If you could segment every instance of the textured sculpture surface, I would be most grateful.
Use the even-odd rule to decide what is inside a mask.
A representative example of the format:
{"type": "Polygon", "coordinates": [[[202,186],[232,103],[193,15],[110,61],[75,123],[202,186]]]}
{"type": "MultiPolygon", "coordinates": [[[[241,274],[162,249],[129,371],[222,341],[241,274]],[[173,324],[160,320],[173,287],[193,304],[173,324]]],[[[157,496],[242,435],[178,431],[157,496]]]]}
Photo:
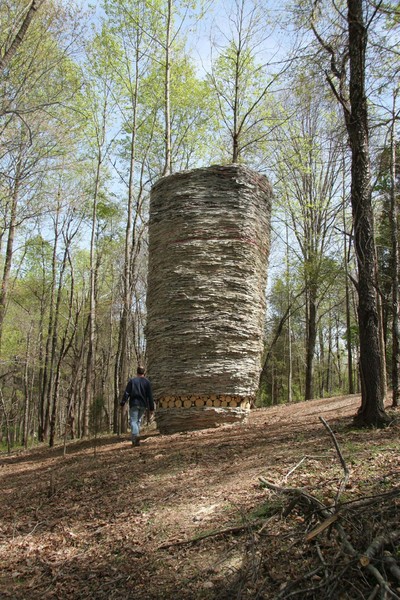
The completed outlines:
{"type": "MultiPolygon", "coordinates": [[[[265,293],[270,233],[271,188],[265,177],[239,165],[213,167],[178,173],[162,179],[153,187],[150,206],[149,239],[149,269],[147,307],[147,352],[148,374],[162,412],[197,407],[202,428],[207,419],[199,414],[212,408],[234,409],[245,413],[257,389],[262,351],[265,313],[265,293]]],[[[191,411],[190,425],[184,426],[185,417],[179,416],[181,430],[197,428],[195,411],[191,411]]],[[[218,420],[223,420],[223,414],[218,410],[218,420]]],[[[170,411],[168,421],[174,418],[170,411]]]]}

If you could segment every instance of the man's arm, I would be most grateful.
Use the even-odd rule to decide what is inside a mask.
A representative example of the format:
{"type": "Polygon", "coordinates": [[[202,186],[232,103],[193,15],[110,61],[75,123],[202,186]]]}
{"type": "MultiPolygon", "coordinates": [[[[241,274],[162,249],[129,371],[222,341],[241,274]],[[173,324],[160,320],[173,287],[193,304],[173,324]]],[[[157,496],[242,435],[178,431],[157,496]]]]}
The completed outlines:
{"type": "Polygon", "coordinates": [[[154,400],[153,397],[151,384],[149,380],[147,380],[147,398],[149,410],[150,412],[154,412],[155,406],[154,400]]]}
{"type": "Polygon", "coordinates": [[[131,394],[132,388],[132,384],[131,379],[128,383],[123,396],[120,402],[120,406],[124,406],[125,404],[129,399],[131,394]]]}

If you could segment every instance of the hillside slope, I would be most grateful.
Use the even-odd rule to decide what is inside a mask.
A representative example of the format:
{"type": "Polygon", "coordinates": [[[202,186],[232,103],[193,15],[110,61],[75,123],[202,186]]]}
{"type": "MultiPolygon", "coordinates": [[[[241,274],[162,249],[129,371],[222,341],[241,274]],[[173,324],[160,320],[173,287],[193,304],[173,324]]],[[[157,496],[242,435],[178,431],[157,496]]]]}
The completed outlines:
{"type": "Polygon", "coordinates": [[[151,431],[139,448],[132,448],[128,438],[110,437],[70,444],[65,459],[60,448],[42,448],[9,457],[0,456],[0,598],[28,599],[107,599],[120,598],[136,600],[207,598],[370,598],[376,585],[400,596],[399,563],[400,551],[399,424],[384,430],[351,430],[351,420],[361,400],[356,395],[252,411],[247,425],[165,436],[151,431]],[[382,539],[368,556],[368,547],[381,535],[382,539]],[[334,432],[330,434],[318,417],[323,416],[334,432]],[[260,476],[275,486],[262,486],[260,476]],[[348,478],[339,489],[347,468],[348,478]],[[340,447],[335,450],[334,436],[340,447]],[[320,533],[314,529],[322,523],[320,533]],[[373,567],[380,572],[381,582],[373,567]]]}

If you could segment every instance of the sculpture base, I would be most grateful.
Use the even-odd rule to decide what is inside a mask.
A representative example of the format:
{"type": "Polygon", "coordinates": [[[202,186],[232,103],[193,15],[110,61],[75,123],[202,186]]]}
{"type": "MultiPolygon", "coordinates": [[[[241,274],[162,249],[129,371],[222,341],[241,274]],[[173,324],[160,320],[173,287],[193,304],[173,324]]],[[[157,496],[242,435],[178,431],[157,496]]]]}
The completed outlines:
{"type": "Polygon", "coordinates": [[[171,434],[181,432],[210,428],[214,428],[224,424],[238,424],[246,422],[249,412],[249,408],[208,407],[202,407],[157,409],[156,414],[156,420],[157,426],[161,434],[171,434]]]}

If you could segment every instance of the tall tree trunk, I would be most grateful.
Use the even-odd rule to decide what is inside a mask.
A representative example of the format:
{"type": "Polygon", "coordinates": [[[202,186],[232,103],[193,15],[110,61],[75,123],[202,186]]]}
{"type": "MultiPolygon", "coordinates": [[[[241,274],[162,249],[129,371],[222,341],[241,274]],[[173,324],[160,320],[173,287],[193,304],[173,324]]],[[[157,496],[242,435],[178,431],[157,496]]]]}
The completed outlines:
{"type": "Polygon", "coordinates": [[[345,157],[343,156],[343,216],[343,229],[344,233],[343,238],[343,253],[345,276],[345,300],[346,322],[346,339],[347,361],[348,383],[348,394],[355,394],[353,371],[353,360],[351,318],[350,296],[349,273],[348,260],[349,262],[348,253],[346,221],[345,198],[346,197],[345,188],[345,157]]]}
{"type": "Polygon", "coordinates": [[[6,407],[2,391],[2,389],[0,386],[0,402],[2,410],[4,415],[5,425],[7,444],[7,448],[8,454],[11,454],[12,442],[11,433],[10,420],[10,416],[9,412],[6,407]]]}
{"type": "Polygon", "coordinates": [[[57,259],[58,243],[60,234],[59,229],[59,223],[61,207],[61,193],[59,190],[57,201],[54,230],[55,235],[52,256],[52,276],[50,288],[49,311],[44,359],[43,378],[41,388],[41,397],[40,401],[43,414],[43,427],[40,438],[43,442],[48,436],[50,421],[50,406],[52,393],[53,379],[53,367],[55,358],[52,350],[55,338],[54,333],[55,309],[55,296],[57,273],[57,259]]]}
{"type": "Polygon", "coordinates": [[[30,389],[29,374],[30,354],[31,338],[33,327],[33,323],[31,322],[27,337],[27,342],[25,363],[24,372],[24,406],[23,425],[23,429],[22,444],[26,450],[28,446],[29,430],[29,421],[30,399],[30,389]]]}
{"type": "Polygon", "coordinates": [[[385,424],[388,420],[384,407],[385,394],[383,388],[383,361],[381,344],[380,321],[378,310],[376,271],[376,261],[369,153],[367,101],[365,90],[365,59],[367,40],[367,27],[364,20],[363,7],[363,0],[347,0],[348,16],[350,75],[349,89],[350,95],[350,114],[347,114],[346,122],[350,143],[352,156],[351,173],[352,177],[351,190],[351,199],[353,214],[355,245],[358,268],[358,317],[360,336],[360,371],[362,391],[362,402],[356,417],[357,424],[367,426],[379,426],[385,424]]]}
{"type": "Polygon", "coordinates": [[[33,18],[36,12],[43,1],[31,0],[24,18],[18,29],[8,45],[1,54],[0,63],[0,71],[3,71],[7,68],[13,57],[16,53],[26,34],[33,18]]]}
{"type": "Polygon", "coordinates": [[[101,173],[104,157],[103,151],[106,140],[106,130],[107,118],[108,98],[105,96],[101,121],[101,125],[97,133],[97,153],[96,170],[93,194],[90,247],[90,272],[89,293],[88,344],[86,366],[86,373],[84,389],[82,416],[82,437],[87,437],[89,434],[89,413],[94,395],[94,385],[95,381],[94,372],[96,344],[96,283],[98,267],[98,262],[96,256],[97,214],[98,202],[99,198],[101,173]]]}
{"type": "Polygon", "coordinates": [[[292,301],[291,297],[290,276],[289,251],[289,233],[288,226],[286,223],[286,279],[287,295],[288,309],[287,324],[288,346],[288,355],[287,378],[288,391],[287,396],[287,402],[290,403],[292,402],[293,369],[292,358],[292,342],[291,319],[291,305],[292,301]]]}
{"type": "Polygon", "coordinates": [[[313,399],[314,395],[314,359],[317,335],[317,310],[315,290],[311,287],[307,291],[308,299],[307,306],[308,304],[306,323],[306,366],[305,389],[305,400],[313,399]]]}
{"type": "MultiPolygon", "coordinates": [[[[129,376],[129,365],[131,357],[132,337],[131,328],[133,285],[135,234],[137,215],[134,210],[136,150],[138,96],[139,92],[140,34],[138,29],[136,41],[135,66],[135,77],[131,94],[132,115],[131,128],[129,176],[128,185],[127,218],[125,232],[123,286],[123,303],[119,329],[115,377],[114,414],[114,433],[126,432],[127,424],[123,411],[119,411],[119,404],[129,376]]],[[[166,137],[167,135],[167,122],[171,118],[166,116],[166,137]]],[[[166,107],[167,105],[167,91],[166,93],[166,107]]]]}
{"type": "Polygon", "coordinates": [[[86,373],[83,402],[82,427],[82,437],[87,437],[89,434],[89,412],[93,397],[95,352],[96,305],[96,273],[97,269],[96,252],[97,207],[100,184],[100,173],[102,161],[102,157],[100,147],[99,149],[96,168],[96,174],[93,199],[90,247],[90,272],[89,295],[88,340],[88,345],[86,365],[86,373]]]}
{"type": "Polygon", "coordinates": [[[167,7],[166,37],[165,48],[165,80],[164,84],[165,118],[165,162],[163,172],[163,176],[171,174],[172,170],[172,159],[171,136],[171,105],[170,90],[171,68],[171,39],[172,17],[172,11],[173,5],[172,0],[168,0],[167,7]]]}
{"type": "Polygon", "coordinates": [[[332,324],[331,315],[329,315],[328,343],[327,357],[326,376],[326,392],[330,397],[332,388],[332,361],[333,363],[332,356],[332,324]]]}
{"type": "Polygon", "coordinates": [[[343,386],[342,376],[341,353],[341,324],[337,315],[335,319],[336,339],[336,350],[337,370],[338,378],[337,387],[341,390],[343,386]]]}
{"type": "MultiPolygon", "coordinates": [[[[58,357],[55,370],[51,419],[50,422],[50,432],[49,443],[50,447],[54,446],[56,431],[56,420],[58,408],[59,394],[61,379],[61,366],[72,342],[72,337],[67,345],[68,332],[72,317],[72,313],[74,286],[74,280],[71,276],[71,282],[68,306],[68,316],[65,323],[64,330],[58,353],[58,357]]],[[[57,320],[59,315],[62,298],[64,275],[68,259],[70,263],[70,244],[78,229],[72,236],[66,237],[64,254],[60,273],[56,307],[57,320]]],[[[58,328],[56,325],[54,329],[56,337],[58,337],[58,328]]]]}
{"type": "Polygon", "coordinates": [[[17,208],[18,204],[21,179],[21,155],[17,159],[14,185],[11,199],[10,220],[8,230],[8,235],[2,281],[0,295],[0,351],[1,347],[4,321],[8,297],[10,275],[11,271],[14,248],[14,244],[16,227],[17,208]]]}
{"type": "Polygon", "coordinates": [[[390,135],[391,159],[390,163],[391,169],[390,177],[391,181],[390,195],[391,213],[392,262],[392,364],[392,406],[396,407],[400,406],[400,384],[399,380],[400,374],[400,317],[399,312],[400,308],[399,273],[400,268],[399,235],[399,205],[396,191],[396,142],[395,135],[396,101],[398,91],[397,89],[393,95],[393,104],[392,119],[390,135]]]}
{"type": "Polygon", "coordinates": [[[45,296],[46,283],[45,278],[45,270],[43,267],[43,278],[40,302],[39,335],[38,333],[38,356],[37,358],[39,366],[38,381],[38,390],[37,394],[38,398],[38,440],[43,443],[44,440],[45,409],[43,389],[44,379],[44,355],[45,351],[44,346],[44,329],[46,305],[45,296]]]}
{"type": "Polygon", "coordinates": [[[319,369],[319,397],[325,397],[325,388],[326,380],[325,373],[326,369],[325,362],[325,342],[322,327],[319,327],[318,333],[319,343],[320,368],[319,369]]]}

